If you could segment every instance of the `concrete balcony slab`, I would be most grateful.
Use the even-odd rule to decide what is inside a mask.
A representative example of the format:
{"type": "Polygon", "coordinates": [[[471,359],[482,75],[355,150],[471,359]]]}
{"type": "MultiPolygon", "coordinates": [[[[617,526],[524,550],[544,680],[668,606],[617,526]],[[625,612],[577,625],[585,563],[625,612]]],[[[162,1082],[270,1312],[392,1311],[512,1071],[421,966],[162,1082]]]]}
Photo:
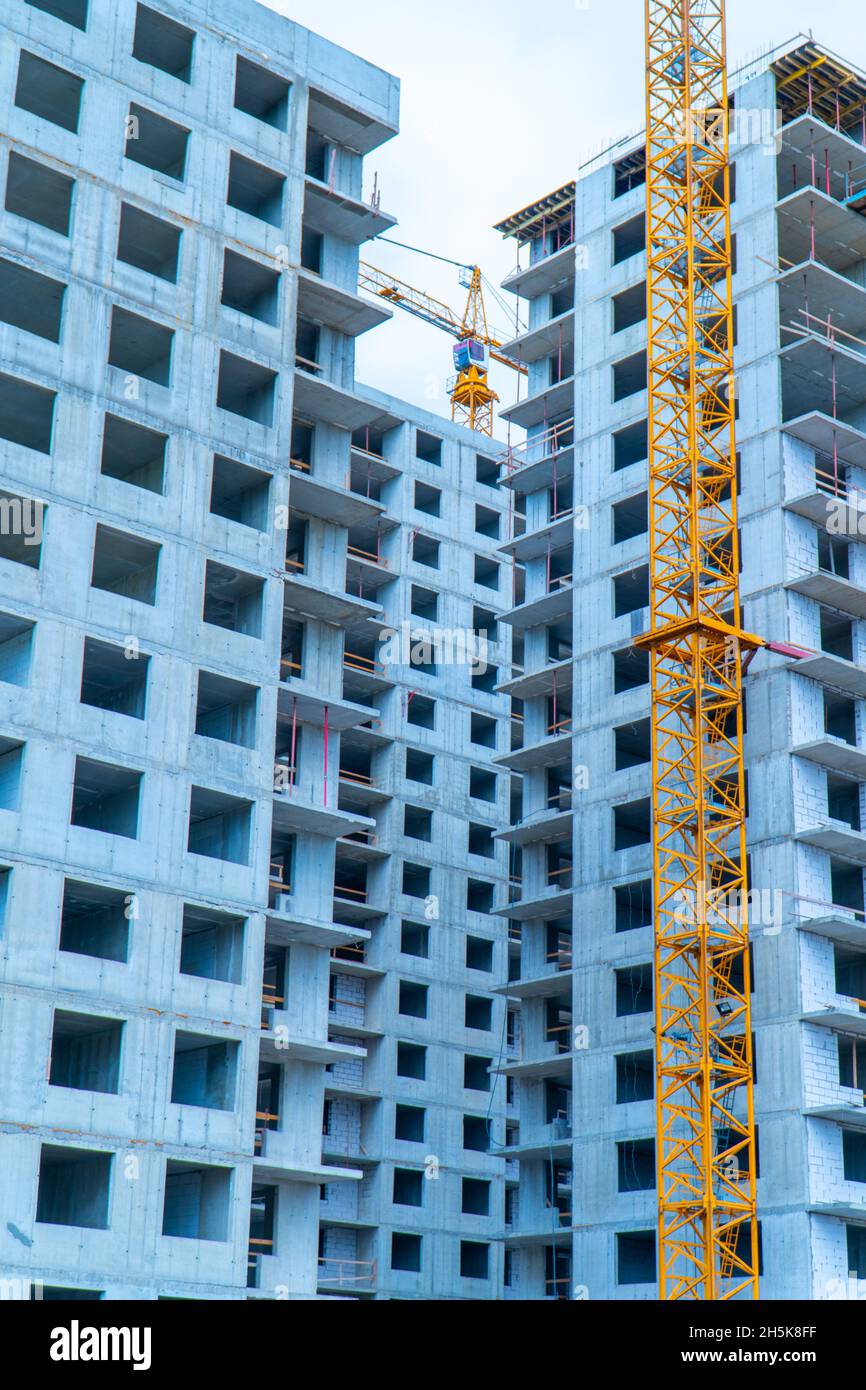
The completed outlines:
{"type": "Polygon", "coordinates": [[[832,607],[859,619],[866,618],[866,590],[844,578],[821,570],[814,570],[786,583],[785,588],[792,592],[796,592],[827,606],[832,607]]]}
{"type": "Polygon", "coordinates": [[[506,843],[522,846],[541,843],[553,843],[571,839],[573,827],[573,814],[571,810],[548,809],[526,819],[518,825],[496,834],[495,838],[506,843]]]}
{"type": "Polygon", "coordinates": [[[392,229],[397,225],[397,219],[386,213],[319,180],[307,175],[305,181],[304,225],[315,231],[336,236],[340,239],[354,245],[360,245],[392,229]]]}
{"type": "Polygon", "coordinates": [[[789,670],[856,697],[861,698],[866,697],[866,669],[846,659],[822,652],[804,659],[796,660],[789,665],[789,670]]]}
{"type": "Polygon", "coordinates": [[[328,589],[305,577],[287,573],[284,582],[284,597],[287,610],[309,618],[339,626],[366,617],[382,617],[382,610],[380,605],[356,598],[344,592],[328,589]]]}
{"type": "MultiPolygon", "coordinates": [[[[786,422],[783,427],[784,432],[817,450],[832,455],[834,443],[840,458],[844,463],[866,468],[866,432],[845,423],[821,411],[813,411],[786,422]]],[[[866,227],[866,219],[857,219],[866,227]]]]}
{"type": "Polygon", "coordinates": [[[573,687],[574,677],[574,661],[568,660],[552,663],[539,670],[523,673],[496,687],[497,693],[524,700],[552,695],[555,689],[560,694],[570,692],[573,687]]]}
{"type": "Polygon", "coordinates": [[[527,532],[499,548],[502,553],[523,563],[545,557],[549,552],[554,553],[564,549],[574,542],[574,515],[570,513],[531,532],[527,532]]]}
{"type": "Polygon", "coordinates": [[[552,254],[545,257],[526,267],[519,267],[512,271],[501,283],[503,289],[527,299],[534,299],[543,294],[547,294],[564,285],[575,276],[576,252],[575,244],[571,244],[552,254]]]}
{"type": "Polygon", "coordinates": [[[571,347],[575,340],[575,310],[571,309],[539,327],[507,341],[499,350],[513,361],[529,364],[556,353],[560,348],[571,347]]]}
{"type": "Polygon", "coordinates": [[[523,773],[541,768],[562,766],[570,763],[572,748],[572,733],[566,732],[555,737],[547,738],[540,742],[498,757],[493,760],[496,765],[517,772],[523,773]]]}
{"type": "Polygon", "coordinates": [[[529,429],[548,420],[572,411],[574,407],[576,383],[576,378],[572,375],[560,382],[552,385],[507,409],[500,412],[500,418],[523,428],[529,429]]]}
{"type": "Polygon", "coordinates": [[[309,474],[294,468],[289,473],[289,497],[292,510],[348,528],[361,523],[377,520],[385,510],[383,505],[337,485],[322,481],[309,474]]]}
{"type": "Polygon", "coordinates": [[[816,763],[828,769],[856,779],[866,779],[866,750],[851,745],[841,739],[827,735],[822,738],[796,747],[792,751],[793,755],[816,763]]]}
{"type": "Polygon", "coordinates": [[[573,585],[570,583],[562,587],[558,587],[551,591],[508,611],[502,615],[502,620],[518,632],[524,631],[530,628],[548,626],[571,616],[573,608],[573,585]]]}
{"type": "Polygon", "coordinates": [[[804,919],[797,922],[798,930],[814,935],[821,936],[840,943],[866,948],[866,924],[863,920],[839,910],[839,912],[816,918],[804,919]]]}

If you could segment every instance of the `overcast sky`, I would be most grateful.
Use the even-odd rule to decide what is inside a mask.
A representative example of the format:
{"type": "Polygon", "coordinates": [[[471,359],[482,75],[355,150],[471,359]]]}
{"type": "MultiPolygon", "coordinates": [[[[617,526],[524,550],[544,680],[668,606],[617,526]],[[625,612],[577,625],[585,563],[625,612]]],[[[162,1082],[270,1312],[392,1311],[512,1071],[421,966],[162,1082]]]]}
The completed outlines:
{"type": "MultiPolygon", "coordinates": [[[[543,7],[526,0],[267,0],[270,6],[398,76],[401,82],[401,134],[366,159],[365,194],[369,195],[374,172],[378,172],[383,208],[398,218],[397,239],[460,261],[477,263],[496,287],[516,262],[516,245],[492,231],[492,224],[573,178],[580,162],[643,124],[643,0],[547,0],[543,7]]],[[[866,68],[866,30],[862,0],[728,0],[729,56],[734,67],[812,27],[815,38],[866,68]]],[[[448,412],[444,383],[452,369],[449,338],[397,309],[393,321],[359,340],[358,378],[415,403],[448,412]]],[[[454,268],[381,244],[370,243],[361,250],[367,260],[462,309],[465,298],[454,268]]],[[[505,403],[515,399],[517,375],[497,367],[492,378],[505,403]]],[[[494,327],[505,323],[505,313],[491,300],[487,311],[494,327]]]]}

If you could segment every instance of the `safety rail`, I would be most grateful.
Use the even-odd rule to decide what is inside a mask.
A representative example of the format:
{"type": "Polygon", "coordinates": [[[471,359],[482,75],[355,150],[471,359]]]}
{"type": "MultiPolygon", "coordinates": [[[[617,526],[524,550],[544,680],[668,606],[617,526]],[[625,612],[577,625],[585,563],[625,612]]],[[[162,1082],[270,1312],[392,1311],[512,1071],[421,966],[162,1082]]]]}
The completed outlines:
{"type": "Polygon", "coordinates": [[[386,667],[373,657],[369,657],[363,654],[345,651],[343,661],[344,669],[355,670],[368,675],[385,674],[386,667]]]}
{"type": "Polygon", "coordinates": [[[324,1255],[319,1257],[318,1264],[320,1286],[352,1287],[356,1288],[360,1285],[375,1286],[377,1279],[377,1262],[352,1260],[324,1255]],[[334,1269],[338,1272],[335,1276],[328,1272],[334,1269]]]}
{"type": "Polygon", "coordinates": [[[575,437],[575,421],[573,417],[567,420],[554,424],[544,431],[531,437],[517,445],[511,446],[501,458],[500,463],[507,471],[509,476],[526,467],[552,460],[560,453],[573,446],[575,437]]]}

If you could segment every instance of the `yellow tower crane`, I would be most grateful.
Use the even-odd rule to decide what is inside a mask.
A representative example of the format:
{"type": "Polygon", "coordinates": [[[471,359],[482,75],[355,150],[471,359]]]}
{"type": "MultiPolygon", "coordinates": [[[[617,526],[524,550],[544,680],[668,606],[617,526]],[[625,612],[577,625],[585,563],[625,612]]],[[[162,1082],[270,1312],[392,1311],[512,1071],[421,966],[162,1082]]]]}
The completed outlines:
{"type": "Polygon", "coordinates": [[[462,316],[428,294],[366,263],[359,265],[359,287],[444,331],[458,340],[453,349],[455,375],[449,383],[453,420],[492,437],[494,406],[500,399],[489,384],[489,361],[493,360],[525,375],[528,369],[499,351],[508,337],[491,332],[488,323],[482,285],[482,274],[478,266],[459,266],[462,286],[468,290],[467,303],[462,316]]]}
{"type": "Polygon", "coordinates": [[[764,641],[741,630],[732,339],[729,131],[724,0],[646,0],[648,345],[652,596],[650,632],[640,639],[652,655],[656,1088],[660,1299],[666,1300],[758,1297],[758,1263],[743,738],[742,672],[764,641]]]}

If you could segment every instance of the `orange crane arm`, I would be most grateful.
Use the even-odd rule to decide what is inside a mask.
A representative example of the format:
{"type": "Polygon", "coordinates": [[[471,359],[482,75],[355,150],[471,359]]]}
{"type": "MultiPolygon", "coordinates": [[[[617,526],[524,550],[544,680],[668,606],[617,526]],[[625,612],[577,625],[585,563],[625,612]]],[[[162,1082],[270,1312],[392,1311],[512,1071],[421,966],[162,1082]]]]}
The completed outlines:
{"type": "Polygon", "coordinates": [[[475,332],[447,305],[428,294],[362,261],[359,266],[359,288],[398,306],[407,312],[440,329],[458,340],[471,336],[476,338],[490,349],[492,359],[526,376],[527,368],[497,351],[507,339],[506,335],[496,335],[490,332],[475,332]]]}

